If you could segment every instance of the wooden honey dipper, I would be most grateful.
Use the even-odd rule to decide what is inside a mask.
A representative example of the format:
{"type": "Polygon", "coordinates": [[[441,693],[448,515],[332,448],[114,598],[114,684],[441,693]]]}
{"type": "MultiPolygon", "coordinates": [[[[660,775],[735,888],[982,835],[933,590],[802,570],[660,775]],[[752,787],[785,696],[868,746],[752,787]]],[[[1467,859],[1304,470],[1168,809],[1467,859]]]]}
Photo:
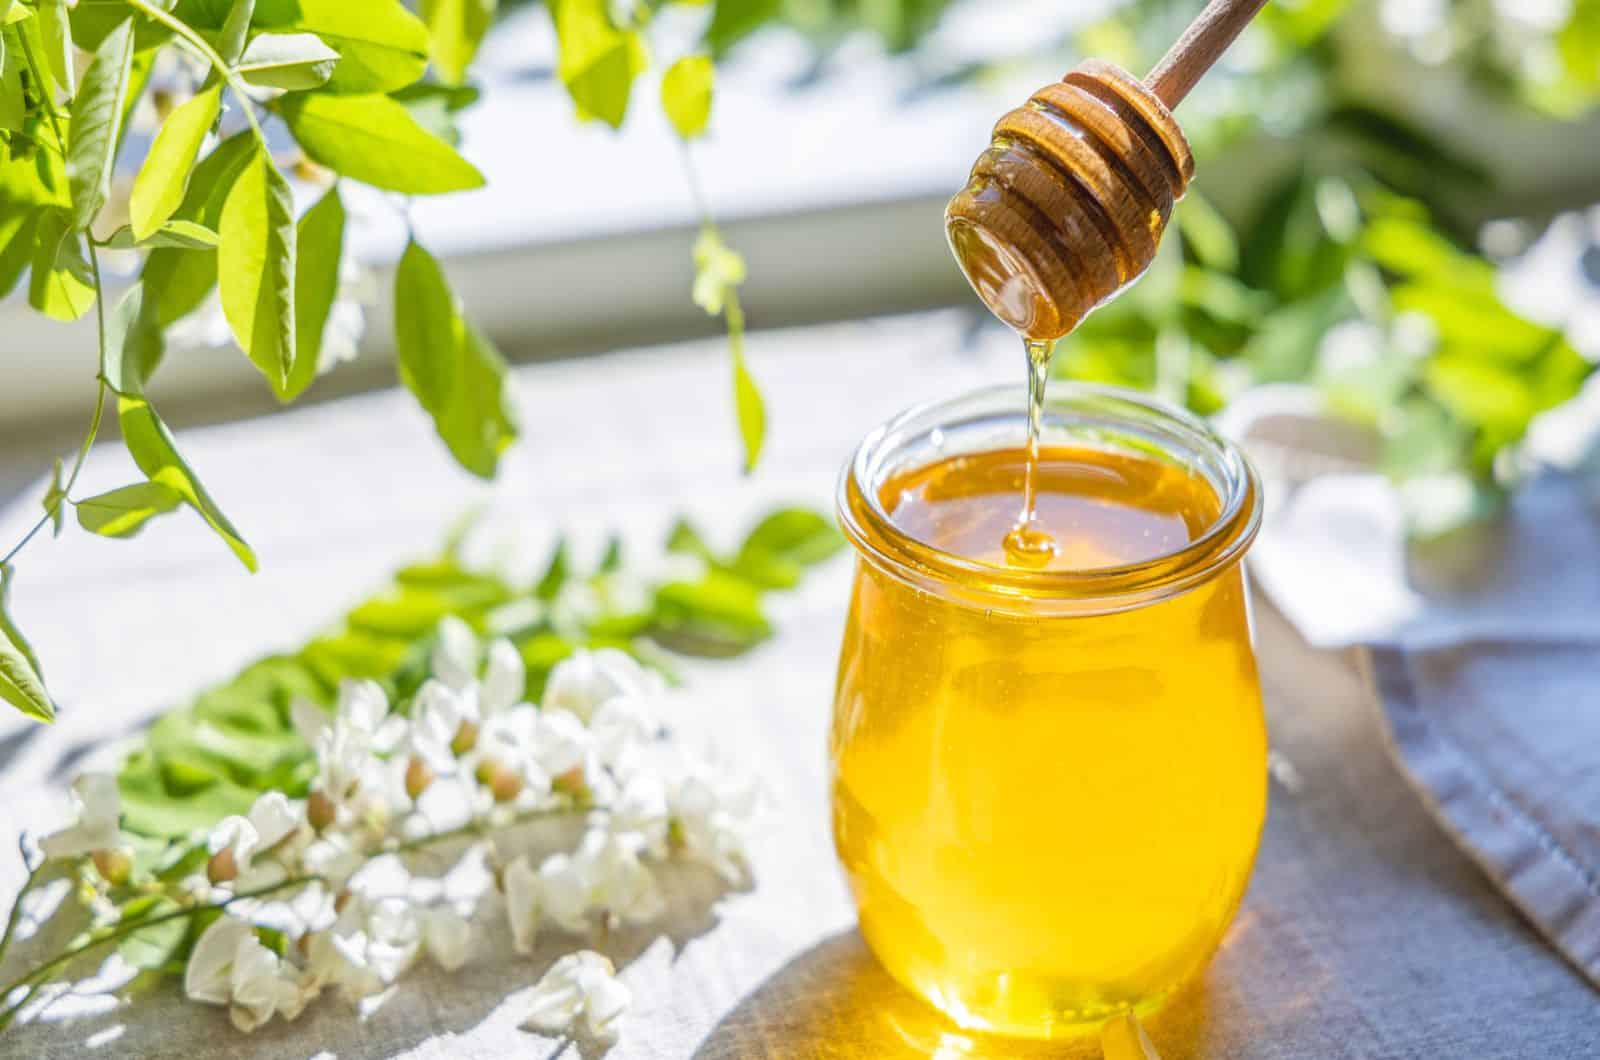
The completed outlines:
{"type": "Polygon", "coordinates": [[[1004,115],[995,127],[991,144],[974,165],[967,186],[947,205],[946,225],[950,246],[972,286],[996,316],[1030,339],[1048,341],[1064,336],[1090,311],[1143,272],[1152,261],[1176,200],[1182,197],[1194,172],[1193,155],[1172,110],[1263,6],[1267,0],[1211,0],[1143,82],[1108,61],[1090,60],[1033,94],[1025,105],[1004,115]]]}

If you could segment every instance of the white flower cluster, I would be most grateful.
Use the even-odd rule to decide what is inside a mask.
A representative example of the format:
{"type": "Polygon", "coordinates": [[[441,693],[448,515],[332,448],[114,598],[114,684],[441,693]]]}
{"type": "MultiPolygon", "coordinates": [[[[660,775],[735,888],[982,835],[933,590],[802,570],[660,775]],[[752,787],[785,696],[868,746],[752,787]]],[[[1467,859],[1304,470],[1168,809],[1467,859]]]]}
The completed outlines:
{"type": "MultiPolygon", "coordinates": [[[[292,1020],[326,988],[356,1002],[381,994],[423,956],[452,971],[469,959],[476,899],[443,901],[441,881],[413,879],[402,869],[407,852],[457,838],[472,842],[460,860],[488,853],[517,952],[530,953],[543,926],[580,936],[598,924],[644,924],[667,908],[658,871],[670,855],[704,864],[734,885],[746,881],[745,830],[755,807],[754,786],[684,751],[662,725],[663,682],[622,651],[580,651],[554,668],[540,706],[524,701],[525,669],[512,644],[498,640],[484,649],[465,623],[446,619],[431,660],[432,676],[416,693],[408,716],[392,712],[382,688],[371,682],[346,682],[332,714],[311,703],[295,703],[291,718],[316,755],[316,779],[303,801],[273,791],[259,797],[247,815],[225,818],[208,835],[206,871],[185,882],[190,902],[227,908],[200,935],[186,969],[185,988],[191,1000],[227,1006],[236,1027],[249,1032],[277,1015],[292,1020]],[[526,822],[562,813],[584,822],[563,847],[499,863],[493,840],[526,822]]],[[[604,958],[584,950],[559,960],[535,989],[530,1027],[611,1037],[628,1003],[629,994],[604,958]]],[[[115,781],[92,774],[78,781],[79,821],[43,843],[50,856],[100,855],[119,846],[115,781]]]]}

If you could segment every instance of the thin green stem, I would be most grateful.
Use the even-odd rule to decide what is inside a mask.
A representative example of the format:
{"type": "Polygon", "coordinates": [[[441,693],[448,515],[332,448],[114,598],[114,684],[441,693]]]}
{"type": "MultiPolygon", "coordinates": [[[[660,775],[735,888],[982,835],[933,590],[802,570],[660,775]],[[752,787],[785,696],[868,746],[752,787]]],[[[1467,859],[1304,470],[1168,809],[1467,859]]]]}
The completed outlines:
{"type": "MultiPolygon", "coordinates": [[[[102,377],[98,383],[96,401],[89,428],[80,447],[67,480],[60,493],[47,508],[45,513],[15,545],[0,560],[0,566],[6,565],[55,517],[74,485],[98,434],[104,413],[106,386],[102,377]]],[[[106,328],[102,282],[94,243],[90,238],[88,248],[94,284],[98,339],[102,362],[106,347],[106,328]]],[[[26,34],[18,34],[30,74],[36,83],[44,84],[41,71],[26,34]]],[[[47,107],[46,111],[54,134],[59,143],[66,144],[65,135],[52,107],[47,107]]]]}
{"type": "Polygon", "coordinates": [[[37,882],[39,871],[39,866],[31,870],[16,897],[9,913],[3,935],[0,935],[0,964],[2,964],[11,944],[16,927],[20,920],[24,901],[37,882]]]}
{"type": "Polygon", "coordinates": [[[128,921],[120,921],[102,933],[64,950],[0,990],[0,998],[7,997],[19,988],[30,987],[29,992],[17,1002],[0,1012],[0,1031],[6,1029],[24,1005],[33,997],[39,986],[49,978],[49,973],[90,951],[155,925],[194,916],[210,909],[223,909],[238,901],[263,897],[285,890],[322,881],[319,876],[299,876],[251,891],[235,894],[220,902],[202,904],[155,916],[148,916],[128,921]]]}
{"type": "Polygon", "coordinates": [[[512,818],[498,828],[491,828],[482,819],[475,819],[455,828],[407,840],[379,853],[391,852],[402,853],[423,849],[437,843],[474,836],[481,837],[491,832],[537,821],[599,810],[604,811],[601,807],[566,806],[527,811],[512,818]]]}
{"type": "Polygon", "coordinates": [[[202,56],[234,91],[239,98],[241,107],[258,142],[265,148],[266,141],[243,83],[218,52],[186,23],[146,0],[126,0],[128,5],[151,19],[169,28],[202,56]]]}

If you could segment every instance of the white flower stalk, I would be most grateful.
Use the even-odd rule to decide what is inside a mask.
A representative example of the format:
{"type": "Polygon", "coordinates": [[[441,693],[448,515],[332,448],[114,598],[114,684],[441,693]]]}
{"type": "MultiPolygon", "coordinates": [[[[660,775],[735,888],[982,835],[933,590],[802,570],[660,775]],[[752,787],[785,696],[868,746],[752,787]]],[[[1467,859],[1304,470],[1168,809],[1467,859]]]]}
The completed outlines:
{"type": "Polygon", "coordinates": [[[679,781],[670,796],[673,836],[689,859],[705,864],[731,885],[743,885],[748,878],[747,835],[750,821],[756,809],[757,788],[746,779],[728,777],[698,766],[687,772],[679,781]]]}
{"type": "Polygon", "coordinates": [[[39,845],[47,858],[67,858],[115,848],[121,844],[119,822],[121,810],[120,796],[115,775],[97,772],[81,774],[73,783],[72,789],[76,815],[74,824],[42,839],[39,845]]]}
{"type": "Polygon", "coordinates": [[[548,1034],[571,1034],[580,1029],[597,1041],[614,1041],[619,1034],[620,1024],[632,1001],[631,991],[616,977],[614,967],[608,959],[595,952],[584,950],[560,958],[541,979],[532,992],[529,1012],[523,1026],[548,1034]]]}
{"type": "Polygon", "coordinates": [[[315,984],[303,979],[260,941],[252,924],[225,913],[202,933],[189,960],[185,976],[185,992],[191,1000],[228,1007],[231,1020],[239,1030],[249,1033],[277,1015],[294,1021],[318,989],[315,984]]]}

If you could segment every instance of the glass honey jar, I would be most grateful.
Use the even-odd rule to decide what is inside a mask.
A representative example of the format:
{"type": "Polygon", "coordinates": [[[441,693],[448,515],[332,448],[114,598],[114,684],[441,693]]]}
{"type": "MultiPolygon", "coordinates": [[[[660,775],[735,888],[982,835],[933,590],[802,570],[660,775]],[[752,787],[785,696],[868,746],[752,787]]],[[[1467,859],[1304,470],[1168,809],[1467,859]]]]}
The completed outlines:
{"type": "Polygon", "coordinates": [[[892,975],[965,1028],[1026,1037],[1059,1037],[1092,1031],[1119,1012],[1148,1013],[1202,967],[1217,948],[1246,888],[1266,810],[1266,742],[1242,562],[1262,517],[1259,481],[1243,454],[1199,419],[1134,391],[1058,382],[1045,403],[1035,485],[1035,521],[1057,544],[1047,565],[1011,563],[1002,544],[1021,504],[1027,453],[1025,400],[1016,388],[999,387],[911,410],[870,433],[843,472],[838,501],[841,523],[858,553],[830,735],[833,830],[867,942],[892,975]]]}

